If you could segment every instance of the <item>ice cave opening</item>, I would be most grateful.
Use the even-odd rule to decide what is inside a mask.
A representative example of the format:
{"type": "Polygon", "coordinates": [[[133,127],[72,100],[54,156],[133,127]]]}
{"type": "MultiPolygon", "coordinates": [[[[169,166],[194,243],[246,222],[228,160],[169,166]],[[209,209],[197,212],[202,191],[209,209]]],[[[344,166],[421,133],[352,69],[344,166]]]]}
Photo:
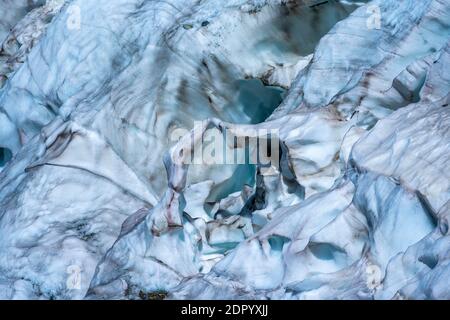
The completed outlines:
{"type": "Polygon", "coordinates": [[[264,85],[262,81],[258,79],[237,80],[238,94],[238,103],[242,105],[244,113],[251,119],[251,123],[254,124],[260,123],[267,119],[280,104],[285,96],[286,90],[280,87],[267,85],[264,85]]]}

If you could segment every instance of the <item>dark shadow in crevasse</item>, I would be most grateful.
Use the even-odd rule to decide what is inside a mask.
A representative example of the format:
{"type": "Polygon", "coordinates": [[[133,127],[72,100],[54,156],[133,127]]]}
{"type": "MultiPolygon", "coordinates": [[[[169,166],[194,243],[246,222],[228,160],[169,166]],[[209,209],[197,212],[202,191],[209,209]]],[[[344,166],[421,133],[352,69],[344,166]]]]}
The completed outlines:
{"type": "Polygon", "coordinates": [[[284,99],[286,91],[282,88],[274,86],[265,86],[262,81],[258,79],[249,79],[245,80],[237,80],[238,96],[238,102],[242,107],[243,112],[251,119],[250,123],[255,124],[263,122],[268,118],[284,99]]]}
{"type": "Polygon", "coordinates": [[[0,168],[5,166],[12,158],[12,154],[11,150],[10,150],[6,148],[0,147],[0,168]]]}

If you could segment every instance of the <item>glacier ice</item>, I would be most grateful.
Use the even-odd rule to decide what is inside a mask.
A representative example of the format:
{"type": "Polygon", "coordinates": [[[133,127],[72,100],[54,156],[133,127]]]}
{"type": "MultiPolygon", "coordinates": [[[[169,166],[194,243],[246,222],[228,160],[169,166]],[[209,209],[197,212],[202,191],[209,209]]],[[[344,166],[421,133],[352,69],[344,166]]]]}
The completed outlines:
{"type": "MultiPolygon", "coordinates": [[[[450,4],[445,0],[375,0],[371,1],[253,0],[208,1],[84,0],[6,1],[0,2],[0,15],[7,17],[0,22],[0,292],[1,299],[140,299],[158,292],[171,299],[450,299],[450,95],[450,4]],[[258,132],[274,130],[279,165],[245,164],[195,164],[188,161],[196,146],[206,140],[211,130],[236,136],[238,141],[259,138],[258,132]]],[[[234,142],[225,146],[228,151],[246,150],[245,144],[234,142]]]]}

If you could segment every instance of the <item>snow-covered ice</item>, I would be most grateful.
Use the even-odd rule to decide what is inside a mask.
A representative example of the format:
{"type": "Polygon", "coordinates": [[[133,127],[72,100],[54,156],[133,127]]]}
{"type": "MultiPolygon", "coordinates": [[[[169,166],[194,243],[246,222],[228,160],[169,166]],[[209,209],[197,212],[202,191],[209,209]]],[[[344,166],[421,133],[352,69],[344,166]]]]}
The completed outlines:
{"type": "Polygon", "coordinates": [[[158,292],[172,299],[450,299],[450,95],[450,4],[445,0],[376,0],[370,1],[196,0],[71,0],[21,1],[0,0],[0,89],[0,299],[141,299],[158,292]],[[245,151],[244,139],[261,139],[260,132],[272,132],[271,153],[280,155],[273,164],[191,164],[191,154],[201,142],[210,138],[210,131],[235,135],[237,140],[224,146],[227,151],[245,151]]]}

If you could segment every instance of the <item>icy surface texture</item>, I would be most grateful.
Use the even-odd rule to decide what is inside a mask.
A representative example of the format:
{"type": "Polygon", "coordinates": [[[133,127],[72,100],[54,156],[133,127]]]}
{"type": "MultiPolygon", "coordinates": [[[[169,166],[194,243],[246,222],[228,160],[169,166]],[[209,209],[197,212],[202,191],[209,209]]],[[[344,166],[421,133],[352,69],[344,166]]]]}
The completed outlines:
{"type": "Polygon", "coordinates": [[[17,23],[31,10],[44,4],[46,0],[4,0],[0,2],[0,7],[2,14],[2,19],[0,23],[0,42],[2,42],[17,23]]]}
{"type": "MultiPolygon", "coordinates": [[[[450,4],[445,0],[304,1],[260,0],[181,0],[159,1],[132,0],[0,1],[0,15],[7,17],[0,23],[0,297],[6,299],[144,299],[159,293],[176,299],[450,299],[450,97],[450,4]],[[212,130],[246,139],[260,138],[256,132],[275,130],[280,154],[278,166],[186,164],[192,152],[212,130]]],[[[226,150],[245,150],[241,143],[226,144],[226,150]]]]}
{"type": "MultiPolygon", "coordinates": [[[[4,40],[1,48],[0,57],[2,64],[0,71],[0,87],[2,86],[10,74],[23,62],[27,55],[43,34],[46,28],[53,18],[60,10],[65,0],[52,0],[45,3],[41,6],[33,10],[29,13],[11,29],[8,35],[4,40]]],[[[10,13],[11,9],[5,11],[10,13]]],[[[39,0],[34,3],[38,4],[39,0]]]]}

